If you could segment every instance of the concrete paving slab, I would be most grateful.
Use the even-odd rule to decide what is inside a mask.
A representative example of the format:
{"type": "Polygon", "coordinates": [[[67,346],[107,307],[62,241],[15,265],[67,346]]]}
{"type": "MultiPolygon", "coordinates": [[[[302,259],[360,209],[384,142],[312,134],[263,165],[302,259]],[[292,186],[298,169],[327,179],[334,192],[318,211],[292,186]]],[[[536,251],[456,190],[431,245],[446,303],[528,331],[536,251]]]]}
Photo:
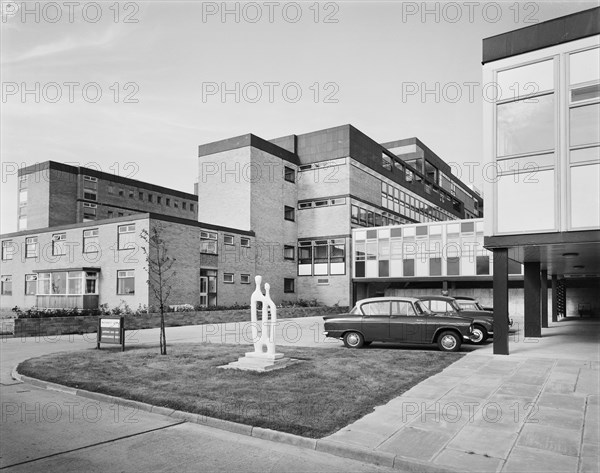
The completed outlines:
{"type": "Polygon", "coordinates": [[[541,393],[542,387],[539,385],[525,384],[521,383],[505,382],[496,392],[497,395],[502,395],[513,396],[516,398],[523,398],[532,401],[541,393]]]}
{"type": "Polygon", "coordinates": [[[491,385],[483,381],[479,385],[473,384],[460,384],[453,388],[446,396],[451,397],[454,395],[460,395],[462,396],[467,395],[472,398],[484,400],[491,396],[498,388],[497,382],[495,382],[491,385]]]}
{"type": "Polygon", "coordinates": [[[445,466],[460,471],[467,471],[479,473],[492,473],[499,472],[504,464],[504,460],[487,456],[446,448],[436,457],[433,463],[445,466]]]}
{"type": "Polygon", "coordinates": [[[510,457],[505,464],[502,473],[556,473],[577,472],[578,460],[576,457],[557,454],[532,448],[520,446],[516,446],[512,451],[510,457]]]}
{"type": "Polygon", "coordinates": [[[550,408],[551,407],[542,407],[531,412],[527,422],[530,424],[535,424],[549,429],[553,429],[557,428],[581,432],[583,427],[584,416],[582,412],[550,408]]]}
{"type": "Polygon", "coordinates": [[[538,403],[540,409],[543,407],[571,410],[579,412],[583,411],[585,405],[586,399],[584,395],[572,394],[573,395],[549,393],[543,392],[539,398],[538,403]]]}
{"type": "Polygon", "coordinates": [[[543,390],[544,392],[562,394],[567,394],[575,392],[575,387],[576,381],[570,382],[550,381],[544,386],[543,390]]]}
{"type": "Polygon", "coordinates": [[[492,424],[485,427],[475,427],[471,425],[467,425],[449,442],[448,447],[449,448],[466,452],[472,452],[482,455],[486,455],[497,458],[506,459],[517,438],[517,433],[503,430],[494,429],[492,424]]]}
{"type": "Polygon", "coordinates": [[[578,473],[598,473],[600,470],[600,460],[598,456],[583,456],[580,460],[579,468],[578,473]]]}
{"type": "Polygon", "coordinates": [[[578,456],[580,449],[580,436],[567,429],[553,428],[549,428],[545,426],[530,424],[525,424],[519,436],[517,445],[539,449],[563,455],[578,456]]]}
{"type": "Polygon", "coordinates": [[[345,428],[327,437],[327,439],[346,444],[351,444],[368,448],[375,449],[394,434],[397,430],[396,428],[391,432],[378,432],[371,429],[367,430],[361,428],[355,424],[352,424],[352,427],[345,428]]]}
{"type": "Polygon", "coordinates": [[[411,427],[404,428],[378,447],[378,450],[409,458],[413,458],[422,461],[430,461],[447,443],[452,438],[450,434],[411,427]]]}
{"type": "Polygon", "coordinates": [[[591,369],[581,369],[577,382],[575,390],[577,393],[588,394],[594,394],[598,392],[598,387],[600,383],[599,371],[591,369]]]}

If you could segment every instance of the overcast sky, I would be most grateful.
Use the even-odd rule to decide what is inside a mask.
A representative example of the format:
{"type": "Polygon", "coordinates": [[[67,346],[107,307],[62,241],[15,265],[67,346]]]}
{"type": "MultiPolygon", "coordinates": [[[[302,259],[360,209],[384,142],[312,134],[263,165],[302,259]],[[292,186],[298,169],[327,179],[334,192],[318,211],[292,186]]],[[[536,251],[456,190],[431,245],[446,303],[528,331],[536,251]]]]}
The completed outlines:
{"type": "MultiPolygon", "coordinates": [[[[61,3],[3,3],[1,42],[2,101],[1,122],[2,200],[1,233],[16,231],[16,168],[48,160],[78,164],[192,193],[197,173],[197,145],[250,132],[267,139],[350,123],[379,142],[417,136],[444,160],[452,163],[480,162],[482,149],[481,126],[482,107],[481,64],[482,38],[599,5],[595,2],[467,2],[427,4],[427,15],[422,2],[267,2],[229,4],[230,12],[224,16],[221,2],[82,2],[73,8],[61,3]]],[[[476,174],[473,184],[482,189],[481,174],[476,174]]]]}

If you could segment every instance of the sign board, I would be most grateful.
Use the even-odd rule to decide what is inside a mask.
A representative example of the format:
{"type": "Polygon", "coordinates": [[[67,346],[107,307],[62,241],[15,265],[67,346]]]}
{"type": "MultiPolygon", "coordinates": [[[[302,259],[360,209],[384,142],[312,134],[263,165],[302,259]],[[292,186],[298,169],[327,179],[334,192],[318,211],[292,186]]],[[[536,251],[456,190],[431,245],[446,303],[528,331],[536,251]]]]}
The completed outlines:
{"type": "Polygon", "coordinates": [[[103,317],[99,317],[98,321],[97,342],[97,349],[100,349],[100,343],[119,344],[122,346],[122,351],[125,351],[125,340],[124,317],[113,318],[103,317]]]}

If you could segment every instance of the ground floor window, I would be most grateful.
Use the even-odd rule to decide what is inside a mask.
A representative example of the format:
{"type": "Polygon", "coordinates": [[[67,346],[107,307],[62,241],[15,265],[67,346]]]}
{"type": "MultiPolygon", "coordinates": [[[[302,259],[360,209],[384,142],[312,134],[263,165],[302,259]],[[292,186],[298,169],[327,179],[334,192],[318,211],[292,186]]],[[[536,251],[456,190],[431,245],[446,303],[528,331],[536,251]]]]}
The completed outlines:
{"type": "Polygon", "coordinates": [[[217,303],[217,270],[213,269],[200,269],[200,305],[204,307],[211,306],[215,306],[217,303]]]}
{"type": "Polygon", "coordinates": [[[26,294],[30,294],[27,290],[27,283],[30,283],[31,289],[35,288],[37,282],[37,295],[72,295],[97,294],[97,272],[93,271],[68,271],[46,272],[35,275],[26,275],[26,294]]]}
{"type": "Polygon", "coordinates": [[[26,275],[25,276],[25,295],[36,295],[37,281],[37,275],[35,274],[28,274],[26,275]]]}
{"type": "Polygon", "coordinates": [[[4,275],[0,277],[0,294],[3,295],[12,295],[12,276],[10,275],[4,275]]]}
{"type": "Polygon", "coordinates": [[[117,271],[117,294],[122,295],[130,295],[135,293],[135,276],[133,270],[126,270],[122,271],[117,271]]]}
{"type": "Polygon", "coordinates": [[[294,293],[295,291],[295,279],[289,278],[284,278],[284,293],[294,293]]]}

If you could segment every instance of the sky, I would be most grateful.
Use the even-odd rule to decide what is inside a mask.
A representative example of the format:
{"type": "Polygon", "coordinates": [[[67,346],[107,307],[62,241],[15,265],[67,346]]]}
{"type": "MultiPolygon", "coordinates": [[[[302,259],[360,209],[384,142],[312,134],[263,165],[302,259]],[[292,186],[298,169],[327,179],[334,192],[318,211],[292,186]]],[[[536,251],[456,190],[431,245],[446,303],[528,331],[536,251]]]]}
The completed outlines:
{"type": "Polygon", "coordinates": [[[416,136],[454,168],[463,181],[483,191],[482,173],[469,176],[463,163],[482,161],[482,93],[481,75],[482,39],[560,16],[598,6],[598,2],[371,2],[179,2],[175,1],[109,2],[1,2],[0,69],[2,92],[0,115],[1,206],[0,233],[17,231],[17,169],[48,160],[80,165],[192,193],[198,174],[197,145],[249,133],[268,139],[307,132],[349,123],[380,143],[416,136]]]}

